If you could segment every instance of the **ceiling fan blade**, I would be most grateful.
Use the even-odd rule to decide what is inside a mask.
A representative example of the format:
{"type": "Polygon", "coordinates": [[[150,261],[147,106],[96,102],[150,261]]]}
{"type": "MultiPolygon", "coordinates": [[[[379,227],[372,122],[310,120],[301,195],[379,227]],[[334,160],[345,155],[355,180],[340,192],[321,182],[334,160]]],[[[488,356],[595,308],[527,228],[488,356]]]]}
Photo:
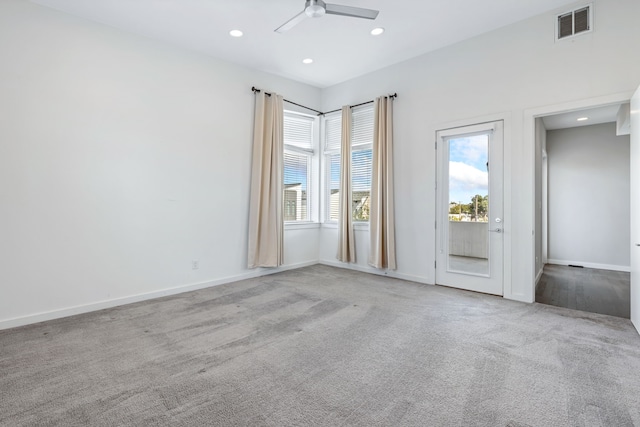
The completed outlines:
{"type": "Polygon", "coordinates": [[[325,8],[327,14],[346,16],[359,18],[370,19],[376,19],[380,11],[375,10],[355,7],[333,4],[326,4],[325,8]]]}
{"type": "Polygon", "coordinates": [[[307,16],[303,10],[302,12],[295,16],[285,23],[276,29],[274,31],[278,33],[283,33],[289,30],[306,18],[307,18],[307,16]]]}

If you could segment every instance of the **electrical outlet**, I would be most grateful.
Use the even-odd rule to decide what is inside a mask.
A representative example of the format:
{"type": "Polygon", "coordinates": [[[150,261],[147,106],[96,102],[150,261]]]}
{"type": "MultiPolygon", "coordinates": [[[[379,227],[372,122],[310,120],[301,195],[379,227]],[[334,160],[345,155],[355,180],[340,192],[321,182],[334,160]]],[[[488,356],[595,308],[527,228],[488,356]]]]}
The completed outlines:
{"type": "Polygon", "coordinates": [[[192,270],[196,270],[199,269],[199,261],[197,260],[193,260],[192,263],[192,270]]]}

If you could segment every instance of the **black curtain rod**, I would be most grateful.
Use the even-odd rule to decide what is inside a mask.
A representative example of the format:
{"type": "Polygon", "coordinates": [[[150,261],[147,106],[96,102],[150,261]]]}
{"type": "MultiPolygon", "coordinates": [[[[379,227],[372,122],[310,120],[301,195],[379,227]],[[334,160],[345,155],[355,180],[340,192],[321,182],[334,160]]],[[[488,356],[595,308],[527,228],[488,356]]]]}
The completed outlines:
{"type": "MultiPolygon", "coordinates": [[[[341,111],[341,109],[338,109],[327,112],[321,112],[316,110],[294,102],[290,101],[284,98],[283,101],[318,113],[318,115],[323,115],[341,111]]],[[[360,106],[369,104],[374,102],[374,100],[369,101],[350,106],[352,108],[360,106]]],[[[255,93],[261,92],[261,90],[254,87],[252,87],[252,91],[255,93]]],[[[388,95],[388,98],[395,98],[398,96],[396,92],[395,94],[388,95]]],[[[271,94],[266,91],[264,95],[271,96],[271,94]]]]}
{"type": "MultiPolygon", "coordinates": [[[[372,100],[370,101],[369,101],[361,103],[355,105],[351,105],[350,108],[354,108],[360,106],[369,104],[374,102],[376,101],[372,100]]],[[[329,111],[322,114],[328,114],[341,111],[341,109],[337,109],[335,110],[329,111]]],[[[393,93],[395,94],[388,95],[387,97],[392,99],[397,97],[398,96],[397,93],[393,93]]]]}
{"type": "MultiPolygon", "coordinates": [[[[308,107],[305,106],[286,99],[283,99],[284,102],[304,108],[311,111],[316,112],[319,116],[325,114],[321,112],[312,108],[308,107]]],[[[252,87],[252,92],[257,93],[261,92],[261,90],[254,87],[252,87]]],[[[265,96],[266,95],[270,97],[272,93],[265,92],[265,96]]]]}

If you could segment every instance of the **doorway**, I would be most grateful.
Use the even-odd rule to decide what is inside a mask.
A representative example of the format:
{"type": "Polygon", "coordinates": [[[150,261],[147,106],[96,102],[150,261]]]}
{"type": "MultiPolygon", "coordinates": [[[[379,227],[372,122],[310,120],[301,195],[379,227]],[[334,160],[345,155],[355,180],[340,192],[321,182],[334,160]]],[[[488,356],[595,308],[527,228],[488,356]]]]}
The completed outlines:
{"type": "Polygon", "coordinates": [[[437,234],[436,249],[436,284],[503,296],[503,267],[504,261],[503,218],[503,130],[504,126],[502,120],[442,130],[436,132],[437,168],[436,193],[437,218],[436,223],[437,234]]]}
{"type": "Polygon", "coordinates": [[[536,228],[535,256],[536,280],[535,300],[540,303],[628,318],[630,301],[629,258],[630,211],[629,200],[630,173],[629,168],[629,131],[624,122],[625,103],[613,104],[540,117],[536,119],[536,162],[535,166],[536,228]]]}

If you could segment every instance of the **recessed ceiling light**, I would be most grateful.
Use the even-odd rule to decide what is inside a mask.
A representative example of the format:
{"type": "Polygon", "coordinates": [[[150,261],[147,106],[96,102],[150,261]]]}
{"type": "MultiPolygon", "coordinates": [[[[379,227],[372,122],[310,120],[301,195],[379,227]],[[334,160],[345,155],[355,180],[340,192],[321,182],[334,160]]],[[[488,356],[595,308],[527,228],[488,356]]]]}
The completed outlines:
{"type": "Polygon", "coordinates": [[[376,36],[381,34],[384,33],[385,29],[381,27],[377,27],[379,28],[374,28],[371,32],[372,35],[376,36]]]}
{"type": "Polygon", "coordinates": [[[307,58],[302,61],[305,64],[309,64],[313,63],[313,59],[309,58],[307,58]]]}
{"type": "Polygon", "coordinates": [[[241,37],[243,36],[243,32],[239,30],[232,30],[228,33],[233,37],[241,37]]]}
{"type": "Polygon", "coordinates": [[[586,117],[581,117],[576,120],[578,121],[586,121],[590,118],[586,117]]]}

